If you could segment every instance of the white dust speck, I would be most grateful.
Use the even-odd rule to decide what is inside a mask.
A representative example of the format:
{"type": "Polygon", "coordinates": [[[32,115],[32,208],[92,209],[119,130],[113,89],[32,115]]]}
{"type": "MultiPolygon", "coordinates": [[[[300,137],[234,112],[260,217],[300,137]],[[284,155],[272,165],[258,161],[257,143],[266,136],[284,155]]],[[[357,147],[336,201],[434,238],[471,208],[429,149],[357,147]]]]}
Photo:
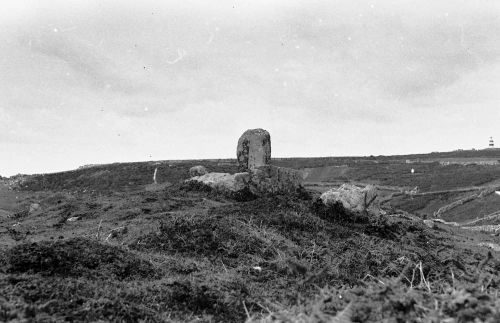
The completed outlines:
{"type": "Polygon", "coordinates": [[[178,62],[183,59],[186,55],[186,51],[183,49],[178,49],[177,52],[178,57],[173,60],[168,60],[167,58],[166,62],[171,65],[172,65],[178,62]]]}
{"type": "Polygon", "coordinates": [[[212,43],[215,37],[215,34],[214,33],[210,33],[209,40],[208,38],[207,45],[212,43]]]}

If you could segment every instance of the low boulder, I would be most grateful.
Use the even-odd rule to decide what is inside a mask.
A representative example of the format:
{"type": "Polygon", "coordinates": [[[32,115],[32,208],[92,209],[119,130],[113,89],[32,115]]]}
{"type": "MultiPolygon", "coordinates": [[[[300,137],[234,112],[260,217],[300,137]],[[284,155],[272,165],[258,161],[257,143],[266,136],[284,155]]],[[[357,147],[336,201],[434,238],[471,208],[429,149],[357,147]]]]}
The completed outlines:
{"type": "Polygon", "coordinates": [[[429,220],[425,219],[427,220],[423,220],[423,223],[427,226],[432,229],[436,228],[436,224],[433,220],[429,220]]]}
{"type": "Polygon", "coordinates": [[[256,196],[260,196],[268,194],[285,193],[295,193],[301,187],[302,181],[302,172],[293,169],[270,166],[261,166],[250,171],[233,174],[225,173],[207,173],[207,174],[190,178],[185,182],[198,183],[203,184],[222,193],[227,193],[231,195],[238,192],[247,191],[256,196]]]}
{"type": "Polygon", "coordinates": [[[208,173],[200,176],[196,176],[191,178],[186,181],[189,182],[195,182],[203,184],[208,186],[218,191],[230,193],[235,193],[241,191],[249,186],[250,174],[245,172],[232,174],[226,173],[217,173],[208,173]]]}
{"type": "Polygon", "coordinates": [[[377,191],[374,185],[368,185],[363,188],[349,184],[344,184],[340,187],[331,189],[320,196],[320,198],[324,204],[328,206],[339,203],[347,210],[354,212],[367,212],[371,214],[380,214],[380,204],[377,198],[377,191]]]}
{"type": "Polygon", "coordinates": [[[190,177],[200,176],[204,175],[208,173],[207,169],[203,166],[201,165],[196,165],[198,166],[194,166],[189,169],[189,173],[190,177]]]}
{"type": "Polygon", "coordinates": [[[30,214],[35,212],[39,210],[40,210],[41,207],[40,204],[36,203],[32,203],[29,208],[29,212],[30,214]]]}

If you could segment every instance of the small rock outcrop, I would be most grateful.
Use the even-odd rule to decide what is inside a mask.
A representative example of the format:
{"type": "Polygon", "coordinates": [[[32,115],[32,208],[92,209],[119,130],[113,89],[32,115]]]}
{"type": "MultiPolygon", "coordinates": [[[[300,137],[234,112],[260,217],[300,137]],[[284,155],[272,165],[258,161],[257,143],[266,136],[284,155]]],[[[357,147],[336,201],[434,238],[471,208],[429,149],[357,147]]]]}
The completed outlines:
{"type": "Polygon", "coordinates": [[[245,171],[253,169],[262,166],[267,166],[271,159],[271,141],[269,132],[261,128],[257,129],[250,129],[244,132],[238,141],[237,148],[237,158],[240,170],[245,171]]]}
{"type": "Polygon", "coordinates": [[[204,166],[200,165],[196,165],[198,166],[194,166],[189,169],[189,175],[192,177],[204,175],[208,173],[207,169],[204,166]]]}
{"type": "Polygon", "coordinates": [[[320,198],[326,206],[338,203],[342,204],[345,209],[354,212],[367,212],[371,214],[380,214],[380,208],[376,188],[372,185],[367,185],[366,187],[362,188],[349,184],[344,184],[338,188],[334,188],[327,191],[320,196],[320,198]]]}

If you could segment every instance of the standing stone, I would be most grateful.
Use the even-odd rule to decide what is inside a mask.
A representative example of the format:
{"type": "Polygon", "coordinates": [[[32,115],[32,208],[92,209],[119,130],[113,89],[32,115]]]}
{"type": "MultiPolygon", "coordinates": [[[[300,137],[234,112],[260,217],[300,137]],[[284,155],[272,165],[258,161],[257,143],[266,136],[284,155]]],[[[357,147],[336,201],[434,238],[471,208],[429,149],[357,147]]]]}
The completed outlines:
{"type": "Polygon", "coordinates": [[[237,150],[237,157],[239,168],[243,171],[255,169],[255,168],[268,165],[271,158],[271,145],[270,134],[266,130],[258,128],[260,129],[251,129],[244,132],[238,141],[237,150]]]}

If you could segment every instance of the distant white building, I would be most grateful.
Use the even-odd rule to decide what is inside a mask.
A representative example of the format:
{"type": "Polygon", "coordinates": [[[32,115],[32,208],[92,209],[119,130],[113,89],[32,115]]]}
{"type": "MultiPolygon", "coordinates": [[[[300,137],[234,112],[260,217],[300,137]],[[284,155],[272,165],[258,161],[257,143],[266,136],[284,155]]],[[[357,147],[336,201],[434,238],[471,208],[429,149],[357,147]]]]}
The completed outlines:
{"type": "Polygon", "coordinates": [[[492,137],[490,137],[489,142],[489,148],[494,148],[494,141],[492,137]]]}

